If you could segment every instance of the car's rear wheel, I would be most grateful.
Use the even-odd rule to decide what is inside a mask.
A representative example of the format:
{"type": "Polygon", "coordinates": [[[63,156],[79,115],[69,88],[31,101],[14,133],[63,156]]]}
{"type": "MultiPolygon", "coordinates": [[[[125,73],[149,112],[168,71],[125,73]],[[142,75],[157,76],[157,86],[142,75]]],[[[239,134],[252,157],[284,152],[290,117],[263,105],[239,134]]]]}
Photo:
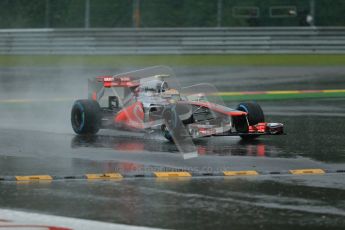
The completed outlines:
{"type": "MultiPolygon", "coordinates": [[[[249,130],[248,123],[251,127],[251,125],[255,125],[262,122],[265,122],[265,119],[263,111],[260,105],[254,102],[248,102],[244,103],[241,103],[237,106],[237,110],[246,112],[247,114],[247,120],[245,116],[235,117],[234,120],[235,127],[237,131],[237,132],[244,133],[248,133],[248,128],[249,130]]],[[[258,135],[246,134],[242,135],[240,135],[242,139],[249,140],[250,140],[254,139],[258,137],[258,135]]]]}
{"type": "Polygon", "coordinates": [[[76,100],[72,108],[71,115],[71,121],[73,130],[78,134],[95,134],[99,131],[101,122],[101,110],[99,105],[97,101],[89,100],[76,100]]]}

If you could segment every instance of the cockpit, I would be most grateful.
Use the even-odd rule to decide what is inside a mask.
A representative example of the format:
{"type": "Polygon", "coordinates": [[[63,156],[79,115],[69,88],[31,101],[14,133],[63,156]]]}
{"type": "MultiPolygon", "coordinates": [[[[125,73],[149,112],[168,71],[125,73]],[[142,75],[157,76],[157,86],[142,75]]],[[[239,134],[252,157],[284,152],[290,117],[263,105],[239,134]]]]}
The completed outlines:
{"type": "Polygon", "coordinates": [[[139,87],[139,92],[144,93],[148,92],[153,93],[162,93],[169,88],[167,82],[163,81],[165,80],[153,79],[154,80],[150,79],[151,80],[143,81],[139,87]]]}
{"type": "Polygon", "coordinates": [[[180,100],[180,94],[178,90],[177,89],[169,88],[169,86],[167,82],[163,80],[159,79],[149,79],[149,80],[141,82],[141,85],[140,85],[138,90],[139,96],[144,97],[142,96],[151,97],[159,97],[169,99],[180,100]]]}

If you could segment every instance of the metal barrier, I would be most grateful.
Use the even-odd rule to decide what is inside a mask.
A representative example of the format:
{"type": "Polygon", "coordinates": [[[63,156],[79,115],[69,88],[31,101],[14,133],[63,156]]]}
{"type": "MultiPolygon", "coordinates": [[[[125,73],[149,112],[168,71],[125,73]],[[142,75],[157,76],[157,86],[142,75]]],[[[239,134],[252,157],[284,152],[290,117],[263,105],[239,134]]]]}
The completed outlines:
{"type": "Polygon", "coordinates": [[[39,55],[43,54],[60,55],[112,55],[135,54],[258,54],[262,53],[311,54],[316,53],[345,54],[345,27],[255,27],[253,28],[147,28],[135,29],[131,28],[97,29],[6,29],[0,30],[0,55],[39,55]]]}

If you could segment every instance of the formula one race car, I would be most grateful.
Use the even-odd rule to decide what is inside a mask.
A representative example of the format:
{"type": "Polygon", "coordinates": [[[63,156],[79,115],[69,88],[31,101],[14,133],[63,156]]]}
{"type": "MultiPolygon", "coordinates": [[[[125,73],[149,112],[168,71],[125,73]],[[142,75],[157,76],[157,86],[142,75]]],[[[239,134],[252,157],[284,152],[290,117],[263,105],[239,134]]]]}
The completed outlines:
{"type": "Polygon", "coordinates": [[[269,123],[265,122],[264,114],[260,106],[254,102],[241,103],[234,109],[226,107],[215,88],[209,84],[200,84],[183,88],[179,87],[178,83],[170,67],[158,66],[112,76],[101,76],[89,81],[89,98],[85,100],[78,100],[74,103],[71,114],[71,121],[73,129],[77,134],[95,134],[101,129],[123,129],[137,132],[141,131],[149,133],[160,132],[167,140],[177,143],[182,143],[187,139],[191,140],[197,138],[213,136],[239,136],[244,139],[253,139],[263,135],[276,135],[283,134],[283,123],[269,123]]]}

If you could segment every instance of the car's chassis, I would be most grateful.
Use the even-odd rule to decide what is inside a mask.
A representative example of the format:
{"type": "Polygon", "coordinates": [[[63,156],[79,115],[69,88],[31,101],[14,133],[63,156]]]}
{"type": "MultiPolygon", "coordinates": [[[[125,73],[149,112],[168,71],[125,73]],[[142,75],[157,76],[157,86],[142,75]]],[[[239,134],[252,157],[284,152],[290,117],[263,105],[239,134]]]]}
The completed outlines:
{"type": "MultiPolygon", "coordinates": [[[[135,72],[112,76],[103,76],[89,81],[89,100],[77,100],[73,107],[71,116],[72,126],[76,134],[92,134],[97,133],[99,129],[124,129],[133,131],[152,132],[161,132],[168,140],[176,142],[187,138],[197,138],[215,136],[239,136],[245,139],[253,139],[263,135],[277,135],[284,134],[283,123],[269,123],[265,122],[263,111],[259,105],[253,102],[240,103],[235,110],[227,107],[217,98],[218,104],[208,99],[217,95],[214,90],[206,90],[196,93],[192,90],[181,91],[169,87],[165,79],[169,74],[156,74],[162,72],[162,67],[150,68],[149,75],[146,71],[140,72],[135,72]],[[111,90],[110,95],[105,93],[106,89],[111,90]],[[121,95],[114,89],[122,89],[121,95]]],[[[194,88],[211,88],[207,85],[199,86],[194,88]]]]}

